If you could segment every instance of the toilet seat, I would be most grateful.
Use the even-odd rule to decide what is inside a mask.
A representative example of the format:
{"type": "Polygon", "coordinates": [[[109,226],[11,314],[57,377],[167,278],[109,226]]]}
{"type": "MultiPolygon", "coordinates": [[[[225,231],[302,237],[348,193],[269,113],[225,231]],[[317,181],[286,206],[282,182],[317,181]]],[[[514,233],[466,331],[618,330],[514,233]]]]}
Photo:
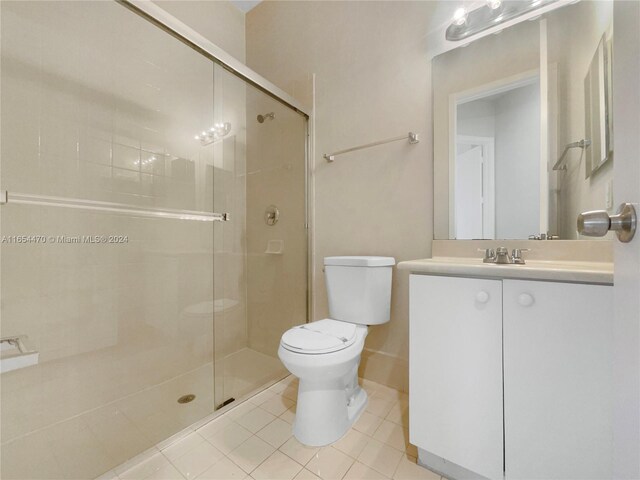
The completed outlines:
{"type": "Polygon", "coordinates": [[[282,347],[290,351],[303,354],[326,354],[336,352],[344,349],[354,344],[357,338],[357,325],[331,319],[324,319],[306,324],[300,325],[290,329],[283,334],[281,341],[282,347]]]}

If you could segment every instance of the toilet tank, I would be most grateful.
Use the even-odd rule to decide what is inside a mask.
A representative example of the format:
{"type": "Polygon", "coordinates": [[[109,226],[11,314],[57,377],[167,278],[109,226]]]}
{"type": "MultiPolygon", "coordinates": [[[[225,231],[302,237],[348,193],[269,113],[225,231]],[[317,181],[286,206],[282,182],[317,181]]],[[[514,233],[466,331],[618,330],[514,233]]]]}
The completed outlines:
{"type": "Polygon", "coordinates": [[[363,256],[344,256],[340,257],[324,257],[325,275],[325,281],[327,289],[330,318],[356,324],[373,325],[387,323],[390,318],[390,308],[392,277],[392,271],[395,264],[395,259],[391,257],[363,256]]]}

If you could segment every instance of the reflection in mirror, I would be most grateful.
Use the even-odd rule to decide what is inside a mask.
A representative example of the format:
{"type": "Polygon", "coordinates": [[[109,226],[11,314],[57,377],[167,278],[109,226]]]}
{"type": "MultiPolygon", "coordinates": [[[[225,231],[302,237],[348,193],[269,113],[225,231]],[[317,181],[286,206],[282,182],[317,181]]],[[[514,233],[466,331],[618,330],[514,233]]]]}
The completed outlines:
{"type": "Polygon", "coordinates": [[[477,239],[576,238],[576,215],[583,210],[610,208],[612,167],[612,120],[610,116],[612,7],[610,2],[581,2],[549,12],[536,21],[526,21],[503,30],[501,34],[483,37],[462,48],[451,50],[435,58],[432,63],[434,114],[434,183],[435,197],[434,230],[436,239],[477,239]]]}
{"type": "Polygon", "coordinates": [[[515,79],[509,79],[475,94],[469,99],[457,100],[455,130],[455,184],[453,201],[455,206],[455,239],[527,238],[529,234],[538,230],[540,211],[540,85],[538,71],[515,79]],[[511,198],[518,198],[518,202],[512,202],[511,198]]]}
{"type": "MultiPolygon", "coordinates": [[[[612,2],[600,1],[581,1],[573,5],[558,9],[547,16],[547,32],[548,66],[550,72],[557,71],[555,98],[550,88],[550,104],[557,103],[557,124],[549,123],[551,165],[558,160],[567,145],[583,140],[591,144],[583,148],[569,148],[559,170],[550,170],[550,206],[556,213],[556,224],[549,227],[564,239],[577,239],[576,222],[578,214],[584,211],[605,209],[613,213],[613,161],[606,161],[611,158],[613,120],[608,112],[611,104],[611,61],[605,61],[606,51],[610,52],[613,10],[612,2]],[[593,73],[594,59],[598,71],[593,73]],[[585,89],[588,77],[590,88],[585,89]]],[[[604,238],[611,239],[611,233],[604,238]]],[[[555,116],[550,113],[550,120],[555,116]]]]}

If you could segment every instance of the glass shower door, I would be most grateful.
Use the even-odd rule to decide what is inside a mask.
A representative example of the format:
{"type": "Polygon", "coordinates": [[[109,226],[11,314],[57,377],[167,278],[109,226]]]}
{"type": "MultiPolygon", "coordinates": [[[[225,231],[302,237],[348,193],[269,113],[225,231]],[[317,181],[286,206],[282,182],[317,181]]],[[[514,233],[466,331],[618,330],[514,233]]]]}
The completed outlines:
{"type": "MultiPolygon", "coordinates": [[[[231,221],[216,227],[216,265],[215,274],[216,302],[215,326],[216,406],[222,406],[288,374],[277,355],[281,336],[288,328],[307,322],[306,154],[307,118],[216,64],[214,104],[217,122],[237,125],[232,134],[215,146],[214,163],[216,167],[214,203],[215,211],[232,211],[231,221]]],[[[279,413],[292,405],[272,405],[273,413],[279,413]]]]}
{"type": "Polygon", "coordinates": [[[1,477],[20,479],[94,478],[214,412],[213,316],[219,306],[214,296],[214,236],[223,229],[213,213],[216,148],[224,148],[228,125],[216,125],[214,110],[214,63],[116,2],[1,2],[1,121],[0,190],[8,191],[7,202],[0,207],[1,368],[1,477]]]}
{"type": "MultiPolygon", "coordinates": [[[[0,74],[1,117],[0,176],[0,205],[0,402],[1,479],[47,479],[94,478],[165,440],[224,406],[288,374],[276,355],[282,332],[307,320],[306,117],[246,82],[118,2],[69,1],[47,2],[0,2],[1,67],[0,74]]],[[[285,403],[264,406],[275,415],[291,406],[285,403]]]]}

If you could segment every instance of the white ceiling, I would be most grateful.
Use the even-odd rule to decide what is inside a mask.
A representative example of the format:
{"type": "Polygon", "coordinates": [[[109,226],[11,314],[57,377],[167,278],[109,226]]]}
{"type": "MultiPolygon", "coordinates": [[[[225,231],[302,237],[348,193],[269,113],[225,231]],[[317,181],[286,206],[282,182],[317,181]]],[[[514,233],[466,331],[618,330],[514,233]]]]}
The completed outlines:
{"type": "Polygon", "coordinates": [[[242,11],[246,13],[259,4],[261,0],[230,0],[232,4],[242,11]]]}

